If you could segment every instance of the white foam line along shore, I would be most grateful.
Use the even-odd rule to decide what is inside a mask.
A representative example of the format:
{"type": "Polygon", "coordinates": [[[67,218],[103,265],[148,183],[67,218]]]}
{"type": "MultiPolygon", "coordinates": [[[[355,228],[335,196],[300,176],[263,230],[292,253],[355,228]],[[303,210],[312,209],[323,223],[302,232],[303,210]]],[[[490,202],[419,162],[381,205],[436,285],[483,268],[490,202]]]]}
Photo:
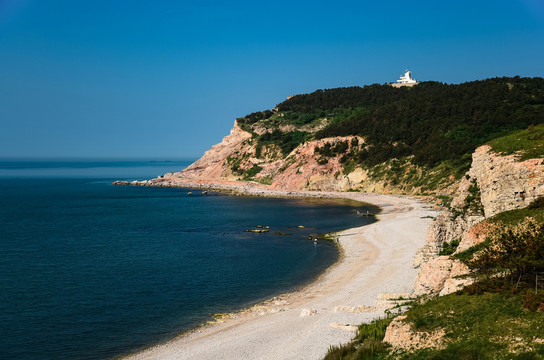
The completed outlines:
{"type": "Polygon", "coordinates": [[[278,296],[266,302],[218,320],[216,324],[199,328],[167,342],[127,357],[134,360],[153,359],[323,359],[330,346],[349,342],[355,334],[357,325],[384,316],[383,306],[387,301],[377,301],[378,298],[387,299],[409,294],[412,290],[417,271],[412,266],[413,257],[419,247],[424,245],[427,230],[434,212],[429,206],[414,198],[388,195],[334,192],[287,192],[245,186],[226,186],[244,193],[271,196],[315,196],[353,199],[379,206],[382,210],[378,222],[339,233],[339,244],[342,254],[340,260],[309,285],[296,292],[278,296]]]}

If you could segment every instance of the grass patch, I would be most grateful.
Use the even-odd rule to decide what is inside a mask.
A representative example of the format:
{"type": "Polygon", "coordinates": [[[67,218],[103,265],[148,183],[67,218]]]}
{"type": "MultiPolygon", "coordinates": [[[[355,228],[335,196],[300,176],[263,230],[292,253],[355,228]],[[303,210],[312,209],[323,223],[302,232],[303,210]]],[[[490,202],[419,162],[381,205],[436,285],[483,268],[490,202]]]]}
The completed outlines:
{"type": "Polygon", "coordinates": [[[459,239],[455,239],[450,242],[445,242],[442,244],[442,248],[439,254],[440,256],[449,255],[453,254],[456,250],[460,242],[459,239]]]}
{"type": "Polygon", "coordinates": [[[520,209],[513,210],[500,213],[486,220],[491,223],[501,223],[504,225],[514,225],[529,217],[533,218],[539,223],[544,223],[544,197],[535,200],[528,206],[524,208],[520,209]]]}
{"type": "Polygon", "coordinates": [[[357,166],[357,164],[352,160],[348,160],[343,166],[343,174],[346,175],[347,175],[354,171],[357,166]]]}
{"type": "Polygon", "coordinates": [[[258,182],[265,185],[271,185],[273,181],[273,180],[272,176],[268,175],[268,176],[263,177],[259,179],[257,179],[258,182]]]}
{"type": "Polygon", "coordinates": [[[534,339],[544,339],[544,312],[536,312],[525,309],[523,305],[523,296],[497,293],[485,293],[480,295],[452,294],[437,298],[422,304],[416,304],[406,313],[408,322],[412,323],[414,328],[421,331],[432,331],[439,328],[444,330],[446,334],[444,339],[448,345],[444,350],[426,350],[402,356],[403,359],[492,359],[511,359],[520,356],[532,356],[538,354],[539,349],[544,350],[544,346],[534,339]]]}
{"type": "Polygon", "coordinates": [[[341,360],[376,359],[385,359],[388,355],[388,346],[383,341],[386,329],[392,320],[391,318],[387,318],[383,319],[374,320],[368,324],[361,324],[358,328],[357,335],[349,344],[337,346],[331,346],[324,360],[341,360]]]}
{"type": "Polygon", "coordinates": [[[521,161],[533,158],[539,158],[544,157],[544,123],[536,126],[531,125],[526,130],[519,130],[505,136],[492,140],[487,144],[490,145],[494,152],[504,155],[518,154],[520,162],[521,161]]]}
{"type": "Polygon", "coordinates": [[[244,180],[248,180],[253,179],[255,175],[257,175],[261,170],[262,172],[263,168],[257,165],[254,165],[253,167],[249,169],[244,172],[244,180]]]}

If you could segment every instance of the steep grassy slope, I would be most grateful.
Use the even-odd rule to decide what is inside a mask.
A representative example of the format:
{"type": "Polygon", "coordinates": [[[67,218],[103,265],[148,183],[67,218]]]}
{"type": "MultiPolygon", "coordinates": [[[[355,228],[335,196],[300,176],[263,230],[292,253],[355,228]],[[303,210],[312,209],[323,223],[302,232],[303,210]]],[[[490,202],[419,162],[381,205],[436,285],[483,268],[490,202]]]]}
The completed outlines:
{"type": "Polygon", "coordinates": [[[509,135],[495,139],[489,142],[489,144],[494,151],[502,155],[509,155],[514,154],[518,155],[520,161],[535,158],[540,158],[544,157],[544,123],[536,126],[529,126],[528,129],[515,131],[509,135]]]}

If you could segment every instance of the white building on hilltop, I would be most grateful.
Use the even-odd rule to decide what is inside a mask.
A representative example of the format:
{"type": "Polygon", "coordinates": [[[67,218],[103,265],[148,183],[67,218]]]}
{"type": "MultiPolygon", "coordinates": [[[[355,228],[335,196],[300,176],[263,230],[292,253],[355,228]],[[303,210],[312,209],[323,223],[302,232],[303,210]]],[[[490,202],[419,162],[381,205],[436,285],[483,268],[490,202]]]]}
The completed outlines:
{"type": "Polygon", "coordinates": [[[396,87],[409,86],[413,86],[419,83],[416,81],[418,80],[412,79],[411,75],[411,71],[407,70],[406,69],[404,76],[401,75],[399,80],[397,80],[397,83],[393,83],[390,85],[396,87]]]}

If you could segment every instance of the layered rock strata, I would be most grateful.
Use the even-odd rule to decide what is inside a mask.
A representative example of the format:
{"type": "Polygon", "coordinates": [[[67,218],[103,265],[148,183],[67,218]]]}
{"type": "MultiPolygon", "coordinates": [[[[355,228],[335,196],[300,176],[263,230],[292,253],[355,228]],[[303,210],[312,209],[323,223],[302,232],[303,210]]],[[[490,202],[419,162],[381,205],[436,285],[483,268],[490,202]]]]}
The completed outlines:
{"type": "MultiPolygon", "coordinates": [[[[414,285],[414,295],[446,295],[454,292],[472,282],[466,275],[470,272],[466,265],[448,255],[440,256],[439,252],[445,243],[450,243],[454,240],[460,242],[454,254],[456,254],[482,242],[496,230],[497,225],[482,221],[501,212],[525,207],[533,200],[544,195],[544,159],[532,159],[518,162],[516,155],[502,156],[494,153],[488,145],[477,148],[473,155],[472,165],[466,177],[462,179],[451,202],[451,208],[442,212],[429,228],[426,245],[419,250],[414,259],[414,266],[420,269],[414,285]]],[[[404,316],[398,316],[388,328],[384,340],[399,349],[412,350],[425,347],[444,348],[443,332],[437,331],[430,333],[413,330],[412,325],[406,322],[404,316]]]]}
{"type": "Polygon", "coordinates": [[[485,217],[490,217],[501,212],[525,207],[533,200],[544,194],[544,160],[543,158],[518,161],[518,155],[501,156],[493,152],[490,146],[485,145],[478,148],[473,154],[473,162],[469,173],[471,177],[476,178],[481,192],[481,200],[485,213],[485,217]]]}
{"type": "Polygon", "coordinates": [[[455,291],[467,284],[469,280],[459,278],[469,270],[458,261],[446,256],[437,256],[444,243],[459,242],[456,253],[463,251],[485,240],[494,230],[489,224],[479,224],[485,219],[501,212],[525,207],[533,200],[544,194],[544,159],[532,159],[518,162],[516,155],[501,156],[493,152],[490,146],[485,145],[478,148],[473,154],[473,161],[467,176],[462,179],[451,203],[451,209],[443,211],[429,228],[426,245],[417,252],[413,265],[421,268],[415,284],[415,294],[437,294],[444,295],[455,291]],[[480,197],[475,196],[476,191],[480,197]],[[477,185],[478,191],[474,190],[477,185]]]}

